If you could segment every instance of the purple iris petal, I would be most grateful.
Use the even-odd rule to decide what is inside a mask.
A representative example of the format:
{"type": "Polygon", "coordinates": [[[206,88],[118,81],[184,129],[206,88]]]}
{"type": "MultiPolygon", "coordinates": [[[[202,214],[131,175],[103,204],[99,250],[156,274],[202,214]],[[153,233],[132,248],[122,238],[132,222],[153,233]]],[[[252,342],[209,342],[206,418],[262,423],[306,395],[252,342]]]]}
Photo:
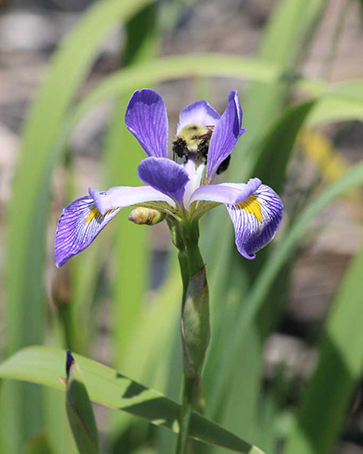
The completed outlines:
{"type": "Polygon", "coordinates": [[[177,135],[184,126],[192,124],[200,124],[206,126],[213,126],[217,123],[220,118],[219,114],[208,102],[204,100],[200,100],[189,105],[183,109],[180,113],[179,117],[179,121],[177,129],[177,135]]]}
{"type": "Polygon", "coordinates": [[[190,178],[187,173],[180,165],[169,159],[152,157],[144,159],[139,165],[138,170],[138,176],[142,182],[163,193],[180,203],[182,203],[185,187],[190,178]]]}
{"type": "Polygon", "coordinates": [[[207,179],[207,182],[210,182],[216,173],[220,165],[231,153],[239,138],[246,130],[241,129],[242,117],[242,111],[239,100],[238,95],[236,91],[231,91],[229,94],[227,106],[221,118],[217,123],[214,129],[210,142],[208,154],[207,171],[206,175],[207,179]]]}
{"type": "Polygon", "coordinates": [[[283,205],[278,195],[269,187],[265,185],[261,185],[247,200],[236,205],[226,205],[229,214],[234,225],[235,233],[235,240],[238,251],[247,259],[255,259],[255,253],[266,245],[272,240],[283,217],[283,205]]]}
{"type": "Polygon", "coordinates": [[[95,189],[89,189],[89,193],[93,200],[99,212],[103,215],[109,210],[129,206],[136,204],[140,204],[151,201],[164,201],[169,203],[173,206],[175,206],[174,201],[166,195],[149,186],[142,186],[140,187],[115,187],[111,188],[105,192],[100,192],[95,189]]]}
{"type": "Polygon", "coordinates": [[[127,127],[135,136],[145,151],[150,156],[163,157],[167,157],[167,148],[168,122],[166,108],[163,100],[159,94],[153,90],[149,89],[143,89],[134,93],[130,99],[126,111],[125,122],[127,127]]]}
{"type": "Polygon", "coordinates": [[[119,208],[108,212],[103,215],[100,214],[96,207],[92,197],[86,196],[78,199],[73,202],[64,209],[58,223],[55,235],[55,263],[58,268],[62,266],[73,256],[79,253],[89,246],[102,230],[120,210],[119,208]]]}
{"type": "Polygon", "coordinates": [[[195,190],[190,199],[189,203],[199,200],[209,201],[227,204],[236,204],[241,202],[248,198],[251,194],[255,192],[261,184],[261,181],[257,178],[248,180],[250,181],[246,184],[242,183],[241,184],[227,183],[216,185],[212,185],[202,186],[195,190]]]}

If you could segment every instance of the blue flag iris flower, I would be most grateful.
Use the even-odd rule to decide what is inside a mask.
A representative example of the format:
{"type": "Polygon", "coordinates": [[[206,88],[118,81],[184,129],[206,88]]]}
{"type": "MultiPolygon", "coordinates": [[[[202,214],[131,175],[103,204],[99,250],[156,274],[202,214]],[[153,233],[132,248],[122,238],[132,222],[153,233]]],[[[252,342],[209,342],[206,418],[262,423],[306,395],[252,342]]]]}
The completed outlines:
{"type": "Polygon", "coordinates": [[[237,92],[230,91],[226,108],[222,116],[206,101],[197,101],[184,108],[180,113],[179,122],[177,129],[177,139],[185,129],[208,129],[208,146],[202,154],[192,147],[182,156],[174,154],[174,159],[168,159],[168,122],[166,108],[162,98],[158,93],[150,89],[143,89],[134,93],[128,103],[125,120],[127,128],[133,133],[148,156],[140,162],[138,169],[138,177],[144,185],[136,187],[113,187],[103,192],[90,188],[89,195],[79,198],[65,208],[58,222],[55,237],[55,262],[57,267],[61,267],[73,256],[87,248],[107,224],[125,207],[135,206],[155,209],[164,215],[172,217],[177,222],[186,217],[197,220],[210,209],[220,204],[225,206],[234,226],[237,250],[247,259],[255,259],[255,253],[272,240],[283,217],[283,205],[278,195],[269,187],[265,185],[257,178],[250,179],[247,183],[232,183],[212,184],[215,175],[230,156],[240,137],[246,131],[242,127],[242,111],[237,92]]]}

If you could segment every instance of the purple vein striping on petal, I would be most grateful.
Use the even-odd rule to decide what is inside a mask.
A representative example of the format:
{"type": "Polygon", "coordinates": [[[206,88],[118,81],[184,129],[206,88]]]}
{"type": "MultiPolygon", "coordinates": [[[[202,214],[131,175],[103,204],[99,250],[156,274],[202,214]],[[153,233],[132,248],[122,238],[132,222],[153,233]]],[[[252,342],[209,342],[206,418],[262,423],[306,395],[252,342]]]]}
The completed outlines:
{"type": "Polygon", "coordinates": [[[208,153],[207,172],[207,181],[210,182],[212,180],[220,165],[232,152],[240,136],[245,130],[241,129],[242,115],[242,111],[239,100],[238,95],[236,91],[231,91],[228,98],[227,106],[220,120],[215,127],[211,139],[208,153]]]}
{"type": "Polygon", "coordinates": [[[235,240],[238,251],[246,258],[251,259],[255,259],[255,253],[269,243],[273,238],[278,228],[283,216],[283,206],[280,198],[271,188],[265,185],[261,185],[256,192],[252,195],[256,200],[262,216],[262,221],[250,210],[246,207],[243,208],[243,203],[236,205],[226,205],[228,211],[234,226],[235,232],[235,240]]]}
{"type": "Polygon", "coordinates": [[[105,191],[99,191],[95,189],[89,188],[89,195],[93,198],[99,212],[103,215],[109,210],[118,208],[122,208],[133,205],[153,201],[164,201],[170,203],[173,207],[174,201],[164,194],[149,186],[142,186],[140,187],[113,187],[105,191]]]}
{"type": "Polygon", "coordinates": [[[55,261],[58,268],[64,265],[71,257],[81,252],[89,246],[103,229],[121,209],[116,209],[108,212],[104,215],[101,215],[96,208],[93,198],[86,196],[78,199],[73,202],[64,209],[58,223],[55,235],[55,261]]]}
{"type": "Polygon", "coordinates": [[[150,156],[163,157],[167,157],[167,146],[168,124],[166,108],[163,100],[159,94],[153,90],[149,89],[143,89],[134,93],[129,102],[126,111],[125,122],[128,129],[137,139],[145,151],[150,156]]]}
{"type": "Polygon", "coordinates": [[[225,183],[217,185],[208,185],[199,187],[191,196],[190,203],[199,200],[209,201],[226,204],[236,204],[241,202],[248,198],[251,194],[255,192],[261,184],[261,181],[257,178],[252,178],[247,184],[241,183],[225,183]]]}
{"type": "Polygon", "coordinates": [[[206,126],[213,126],[217,123],[220,118],[219,114],[206,100],[201,100],[193,103],[184,108],[180,113],[179,117],[179,121],[177,129],[177,135],[180,131],[184,126],[191,124],[200,124],[206,126]]]}
{"type": "Polygon", "coordinates": [[[182,203],[186,185],[189,180],[189,177],[186,171],[179,165],[170,159],[164,158],[158,158],[153,157],[142,160],[138,168],[138,175],[141,181],[144,183],[176,200],[177,202],[182,203]]]}

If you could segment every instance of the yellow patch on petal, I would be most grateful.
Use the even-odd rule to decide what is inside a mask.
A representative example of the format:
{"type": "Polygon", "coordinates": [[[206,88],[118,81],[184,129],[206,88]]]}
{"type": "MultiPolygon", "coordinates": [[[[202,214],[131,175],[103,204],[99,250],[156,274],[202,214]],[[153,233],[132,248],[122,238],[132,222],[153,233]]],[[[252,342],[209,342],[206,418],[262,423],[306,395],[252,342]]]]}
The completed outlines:
{"type": "Polygon", "coordinates": [[[237,206],[242,209],[243,209],[249,213],[253,214],[259,222],[263,222],[262,214],[260,205],[256,197],[252,195],[251,195],[244,201],[236,205],[237,206]]]}
{"type": "MultiPolygon", "coordinates": [[[[93,220],[95,217],[102,216],[101,213],[98,210],[95,204],[91,209],[89,214],[85,221],[85,225],[86,224],[93,220]]],[[[118,209],[119,208],[114,208],[116,209],[111,209],[105,212],[105,213],[103,216],[105,216],[109,213],[114,211],[118,209]]]]}
{"type": "Polygon", "coordinates": [[[86,224],[93,220],[95,217],[100,215],[100,213],[95,205],[91,208],[91,209],[89,214],[85,221],[86,224]]]}

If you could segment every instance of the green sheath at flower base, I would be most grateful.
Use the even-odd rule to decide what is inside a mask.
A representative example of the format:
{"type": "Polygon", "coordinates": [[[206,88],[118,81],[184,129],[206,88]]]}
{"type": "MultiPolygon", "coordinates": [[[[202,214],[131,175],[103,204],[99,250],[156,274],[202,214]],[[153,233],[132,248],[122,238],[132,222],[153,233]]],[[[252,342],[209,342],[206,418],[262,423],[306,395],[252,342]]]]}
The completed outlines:
{"type": "Polygon", "coordinates": [[[196,273],[190,279],[182,309],[182,319],[181,321],[184,359],[184,371],[187,378],[199,378],[209,343],[210,337],[209,293],[205,265],[196,273]]]}
{"type": "Polygon", "coordinates": [[[83,379],[81,372],[69,350],[67,356],[66,368],[67,374],[66,406],[69,424],[72,430],[75,441],[80,454],[99,454],[98,432],[92,407],[83,379]]]}

